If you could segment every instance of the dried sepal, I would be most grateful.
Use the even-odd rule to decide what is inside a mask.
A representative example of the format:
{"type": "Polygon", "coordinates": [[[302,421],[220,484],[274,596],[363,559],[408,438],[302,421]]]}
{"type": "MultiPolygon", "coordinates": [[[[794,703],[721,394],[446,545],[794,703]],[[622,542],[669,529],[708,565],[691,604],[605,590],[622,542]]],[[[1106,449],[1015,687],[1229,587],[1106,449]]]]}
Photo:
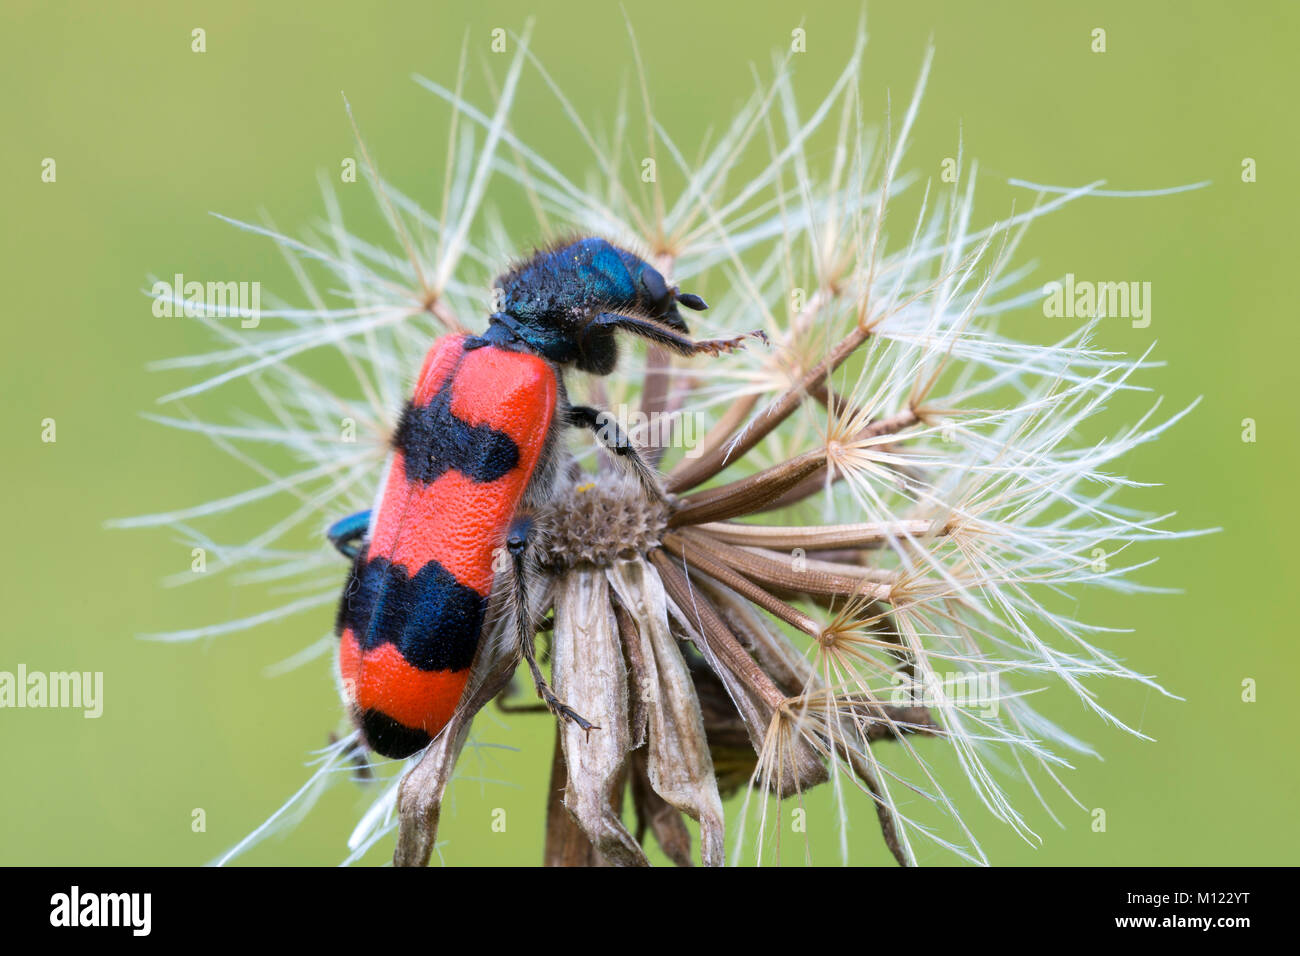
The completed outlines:
{"type": "Polygon", "coordinates": [[[550,867],[579,867],[605,865],[603,860],[564,803],[568,777],[561,739],[561,729],[556,725],[552,764],[549,778],[543,865],[550,867]]]}
{"type": "Polygon", "coordinates": [[[595,569],[574,569],[555,581],[555,622],[552,661],[555,691],[564,702],[598,726],[587,734],[574,722],[563,722],[561,738],[568,779],[564,803],[599,854],[612,865],[648,866],[645,854],[623,824],[616,807],[620,802],[629,748],[627,672],[605,575],[595,569]]]}
{"type": "Polygon", "coordinates": [[[655,789],[650,780],[647,765],[648,755],[642,750],[635,750],[630,757],[631,771],[629,779],[629,788],[638,823],[636,838],[643,846],[647,830],[653,833],[661,849],[671,862],[680,867],[693,867],[690,832],[685,823],[683,813],[663,798],[655,789]]]}
{"type": "MultiPolygon", "coordinates": [[[[676,622],[690,637],[707,663],[726,687],[749,733],[754,749],[760,753],[785,702],[785,696],[726,626],[705,595],[694,589],[686,576],[663,551],[651,553],[651,562],[659,573],[670,602],[669,610],[676,622]]],[[[796,739],[783,752],[789,758],[782,761],[779,773],[764,781],[764,785],[783,797],[812,787],[828,779],[826,767],[804,742],[796,739]]]]}
{"type": "Polygon", "coordinates": [[[634,752],[646,744],[649,727],[649,713],[656,695],[655,676],[646,655],[635,621],[622,603],[615,603],[614,610],[620,638],[626,657],[629,675],[629,745],[634,752]]]}
{"type": "Polygon", "coordinates": [[[642,560],[617,563],[606,572],[619,601],[637,623],[634,629],[650,690],[647,776],[654,791],[667,802],[700,824],[702,862],[707,866],[720,866],[725,862],[723,812],[700,709],[691,676],[669,627],[667,599],[658,575],[642,560]]]}

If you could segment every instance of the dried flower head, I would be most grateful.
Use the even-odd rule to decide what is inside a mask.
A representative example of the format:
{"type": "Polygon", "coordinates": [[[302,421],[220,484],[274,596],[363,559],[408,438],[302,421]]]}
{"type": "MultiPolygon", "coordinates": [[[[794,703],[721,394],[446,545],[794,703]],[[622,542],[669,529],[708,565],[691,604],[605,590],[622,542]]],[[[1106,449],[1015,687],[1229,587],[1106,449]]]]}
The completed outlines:
{"type": "MultiPolygon", "coordinates": [[[[323,631],[344,572],[317,529],[372,500],[405,386],[433,337],[482,325],[488,279],[522,247],[486,203],[533,209],[540,237],[591,233],[638,249],[672,280],[709,293],[708,336],[737,335],[761,326],[771,344],[714,359],[675,360],[653,347],[607,379],[569,380],[569,388],[616,410],[664,474],[671,506],[652,501],[616,466],[587,455],[567,458],[561,492],[536,521],[543,537],[531,560],[530,608],[494,604],[463,704],[444,733],[388,781],[350,840],[352,860],[397,828],[395,862],[425,864],[434,851],[442,799],[480,708],[508,693],[518,658],[512,615],[524,613],[548,636],[555,689],[601,730],[558,725],[545,855],[549,863],[644,864],[647,830],[675,863],[769,858],[780,850],[772,806],[826,784],[838,809],[841,853],[850,859],[850,811],[871,807],[896,860],[913,863],[919,838],[978,862],[985,857],[961,810],[972,799],[1032,840],[1032,830],[1005,793],[1000,776],[1051,780],[1085,744],[1034,711],[1027,693],[1061,681],[1103,720],[1125,727],[1093,694],[1095,678],[1119,677],[1159,687],[1092,642],[1101,629],[1077,620],[1049,596],[1092,586],[1136,590],[1118,556],[1130,544],[1176,535],[1119,501],[1114,461],[1170,426],[1151,412],[1106,440],[1084,444],[1080,428],[1149,363],[1096,349],[1093,320],[1048,346],[1011,341],[994,330],[998,316],[1037,300],[1008,265],[1030,222],[1097,188],[1031,187],[1035,204],[983,229],[972,226],[974,167],[954,185],[925,186],[918,217],[901,244],[885,232],[890,198],[918,183],[899,171],[930,61],[905,112],[878,132],[862,125],[857,85],[863,41],[810,115],[801,112],[784,62],[694,161],[652,117],[644,132],[650,156],[676,173],[682,188],[623,183],[629,131],[623,110],[610,138],[598,138],[530,52],[525,31],[487,113],[437,81],[418,81],[452,110],[442,194],[434,215],[381,179],[362,145],[365,165],[401,256],[348,233],[330,183],[324,182],[327,223],[308,242],[239,222],[276,242],[297,274],[304,306],[264,309],[261,329],[232,329],[230,311],[208,307],[200,318],[224,343],[219,350],[163,364],[208,372],[165,399],[175,403],[241,380],[253,388],[266,412],[221,422],[171,416],[162,421],[202,433],[260,474],[265,484],[225,499],[125,523],[171,525],[211,551],[236,580],[269,584],[290,600],[254,617],[167,635],[180,640],[250,628],[292,614],[323,631]],[[585,187],[510,132],[509,111],[526,69],[548,86],[595,164],[585,187]],[[231,510],[269,500],[290,502],[260,534],[236,544],[200,533],[199,520],[220,528],[231,510]],[[941,782],[930,762],[951,752],[972,794],[941,782]],[[728,844],[723,797],[747,789],[728,844]],[[285,470],[255,454],[269,446],[293,459],[285,470]],[[328,350],[338,362],[301,361],[328,350]],[[698,822],[698,852],[684,819],[698,822]]],[[[309,784],[232,854],[292,819],[357,755],[355,734],[329,747],[309,784]]],[[[290,662],[300,664],[330,652],[328,634],[290,662]]]]}

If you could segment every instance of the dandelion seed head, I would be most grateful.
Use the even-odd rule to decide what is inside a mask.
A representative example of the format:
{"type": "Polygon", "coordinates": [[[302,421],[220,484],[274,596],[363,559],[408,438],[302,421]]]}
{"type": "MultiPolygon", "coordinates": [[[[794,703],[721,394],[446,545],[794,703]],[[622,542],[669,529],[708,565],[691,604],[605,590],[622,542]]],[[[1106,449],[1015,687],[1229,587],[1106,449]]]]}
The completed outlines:
{"type": "Polygon", "coordinates": [[[537,558],[543,567],[560,570],[586,565],[608,567],[620,561],[645,555],[657,547],[667,526],[668,512],[664,503],[648,499],[635,483],[620,476],[594,482],[584,475],[578,481],[562,485],[554,501],[537,515],[536,523],[543,537],[537,558]]]}

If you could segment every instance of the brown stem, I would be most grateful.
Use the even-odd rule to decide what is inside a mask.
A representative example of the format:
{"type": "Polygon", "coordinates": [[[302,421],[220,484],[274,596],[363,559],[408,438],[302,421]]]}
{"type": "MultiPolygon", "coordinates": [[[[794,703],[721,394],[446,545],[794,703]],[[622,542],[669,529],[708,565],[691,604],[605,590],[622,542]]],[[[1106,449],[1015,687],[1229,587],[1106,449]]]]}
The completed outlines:
{"type": "Polygon", "coordinates": [[[759,606],[807,634],[814,637],[822,631],[817,622],[788,604],[774,597],[732,569],[714,560],[702,549],[695,547],[688,553],[686,540],[677,535],[669,534],[663,537],[663,546],[696,569],[729,587],[759,606]]]}
{"type": "MultiPolygon", "coordinates": [[[[778,510],[801,502],[825,489],[828,484],[827,474],[830,466],[824,465],[763,509],[769,511],[778,510]]],[[[920,415],[909,409],[888,418],[875,420],[860,430],[847,444],[866,441],[884,434],[900,431],[920,421],[920,415]]],[[[915,469],[892,462],[882,462],[884,467],[906,478],[917,481],[921,474],[915,469]]],[[[822,386],[819,394],[814,390],[813,395],[829,407],[839,399],[822,386]]],[[[902,442],[892,442],[875,446],[881,453],[890,453],[901,447],[902,442]]],[[[845,473],[842,468],[836,468],[831,475],[829,483],[834,484],[843,480],[845,473]]]]}
{"type": "Polygon", "coordinates": [[[738,678],[759,695],[765,704],[773,710],[780,709],[785,697],[738,641],[717,614],[707,599],[694,594],[687,578],[663,550],[654,550],[649,556],[659,573],[667,593],[680,609],[698,625],[701,639],[705,640],[714,654],[738,678]]]}
{"type": "MultiPolygon", "coordinates": [[[[673,371],[668,354],[662,347],[652,345],[647,352],[645,372],[643,382],[641,411],[646,415],[648,421],[653,422],[667,410],[673,371]]],[[[645,444],[642,450],[643,457],[651,467],[655,467],[663,453],[665,446],[657,444],[645,444]]]]}
{"type": "Polygon", "coordinates": [[[935,721],[928,707],[920,705],[890,704],[878,704],[874,707],[879,711],[879,718],[868,727],[866,734],[867,740],[872,742],[884,739],[901,739],[904,735],[935,736],[940,734],[941,728],[935,721]]]}
{"type": "Polygon", "coordinates": [[[815,450],[732,483],[693,494],[684,499],[668,520],[671,527],[722,520],[762,510],[787,491],[824,466],[825,450],[815,450]]]}
{"type": "Polygon", "coordinates": [[[781,550],[799,547],[807,550],[847,548],[871,548],[883,546],[892,539],[910,537],[919,538],[934,534],[949,534],[952,529],[951,525],[935,526],[935,522],[925,519],[904,519],[892,522],[876,522],[823,526],[770,526],[732,523],[709,523],[698,525],[697,528],[726,543],[781,550]]]}
{"type": "Polygon", "coordinates": [[[850,749],[848,757],[855,774],[869,790],[873,798],[883,839],[899,866],[907,867],[911,864],[898,833],[897,823],[884,798],[884,790],[865,759],[858,753],[850,749]]]}
{"type": "Polygon", "coordinates": [[[806,373],[797,384],[789,389],[745,428],[737,438],[684,463],[669,476],[668,491],[678,493],[704,482],[744,455],[781,423],[795,410],[807,395],[810,388],[821,383],[869,337],[870,329],[859,325],[834,348],[829,356],[806,373]]]}
{"type": "Polygon", "coordinates": [[[852,596],[871,595],[880,600],[889,598],[890,586],[871,580],[871,568],[805,560],[804,568],[796,571],[793,558],[758,553],[718,541],[705,534],[686,529],[683,533],[690,542],[730,567],[765,584],[798,593],[814,593],[846,598],[852,596]]]}
{"type": "MultiPolygon", "coordinates": [[[[758,401],[758,396],[750,394],[741,398],[729,406],[719,419],[703,437],[696,448],[696,457],[702,457],[715,452],[729,439],[753,410],[758,401]]],[[[687,457],[677,464],[669,474],[670,480],[684,470],[692,459],[687,457]]]]}

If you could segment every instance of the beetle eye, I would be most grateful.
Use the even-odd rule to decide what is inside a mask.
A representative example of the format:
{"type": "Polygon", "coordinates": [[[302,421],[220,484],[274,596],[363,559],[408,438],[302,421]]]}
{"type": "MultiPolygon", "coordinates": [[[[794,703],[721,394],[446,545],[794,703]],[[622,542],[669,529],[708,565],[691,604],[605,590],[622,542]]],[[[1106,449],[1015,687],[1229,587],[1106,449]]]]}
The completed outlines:
{"type": "Polygon", "coordinates": [[[648,267],[641,270],[640,281],[648,302],[662,308],[671,302],[671,297],[666,283],[663,277],[658,271],[648,267]]]}

